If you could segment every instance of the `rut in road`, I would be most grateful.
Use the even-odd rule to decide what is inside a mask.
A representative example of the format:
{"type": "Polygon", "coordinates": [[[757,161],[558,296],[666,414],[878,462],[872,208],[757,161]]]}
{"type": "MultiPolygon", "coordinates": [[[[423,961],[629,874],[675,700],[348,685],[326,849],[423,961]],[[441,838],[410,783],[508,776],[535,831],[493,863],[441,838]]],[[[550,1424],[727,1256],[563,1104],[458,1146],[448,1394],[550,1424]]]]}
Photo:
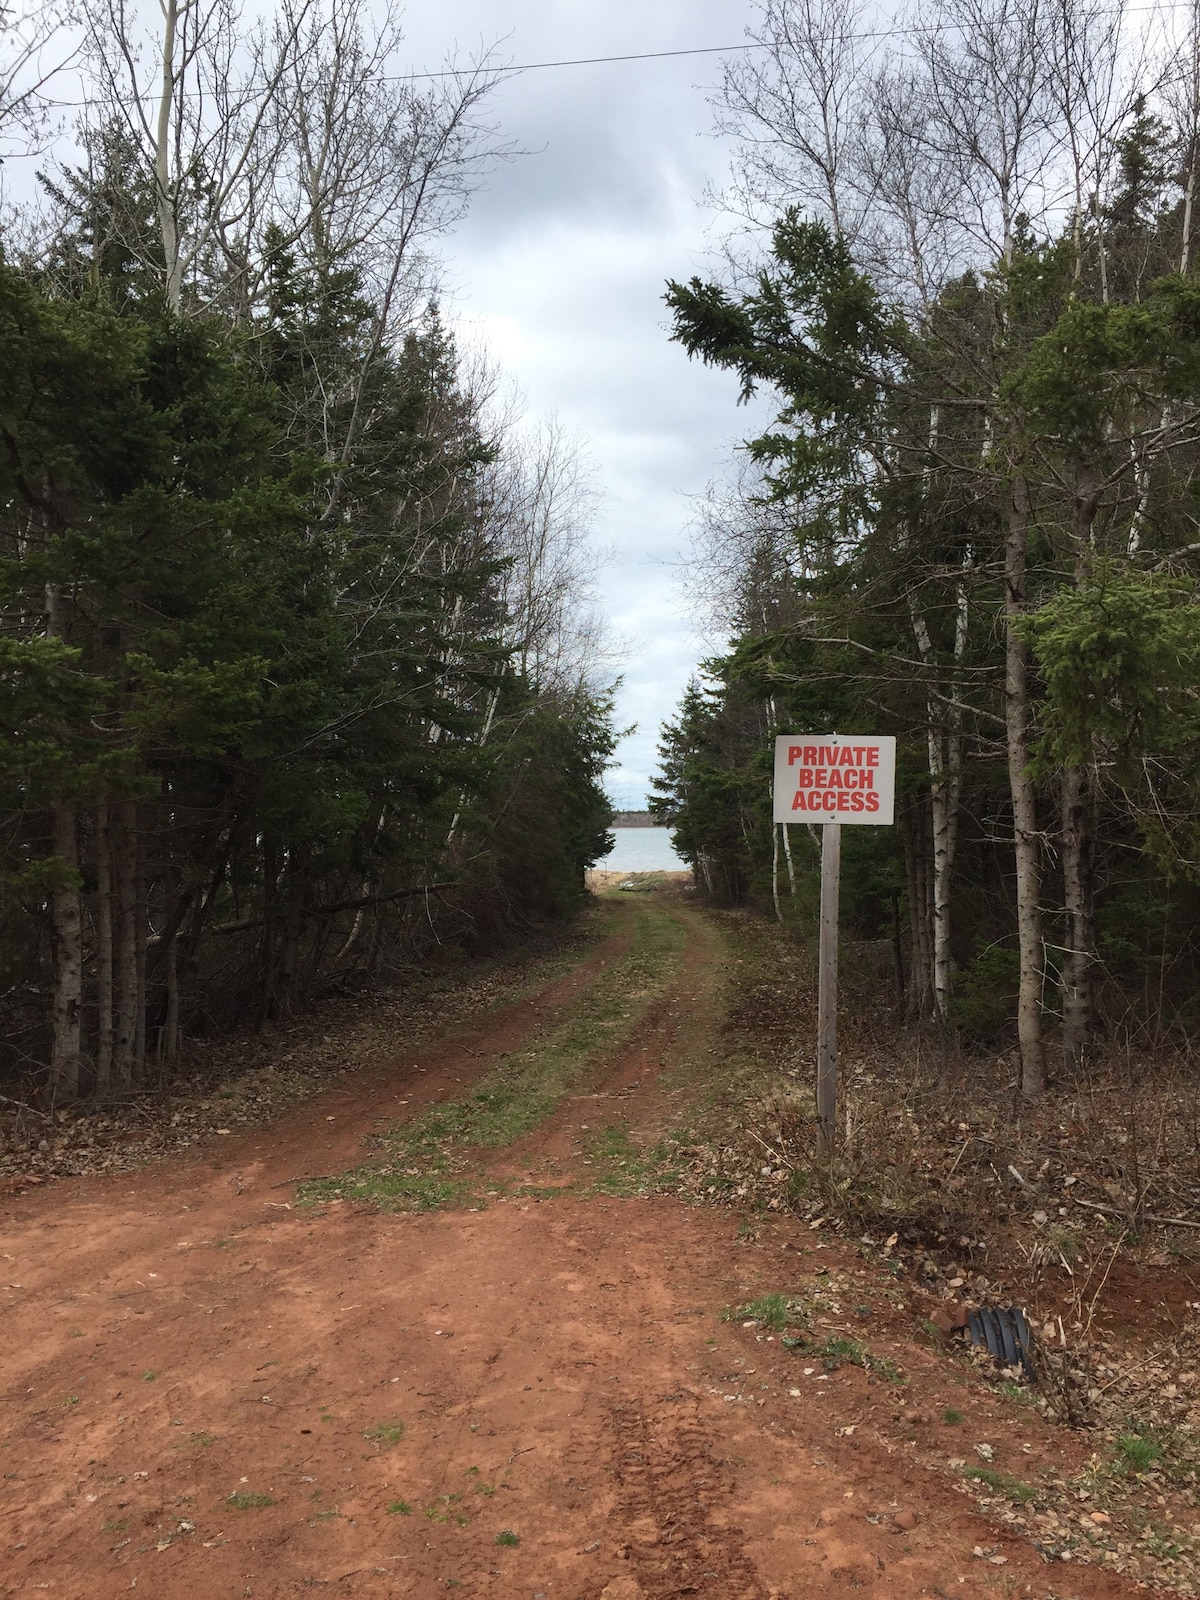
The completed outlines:
{"type": "MultiPolygon", "coordinates": [[[[712,1081],[725,953],[720,924],[667,897],[611,905],[612,930],[575,973],[460,1035],[347,1079],[272,1131],[223,1140],[200,1161],[176,1162],[109,1180],[70,1181],[5,1205],[1,1594],[83,1597],[398,1596],[461,1595],[554,1600],[767,1600],[864,1592],[887,1596],[1047,1593],[1038,1557],[1011,1540],[1004,1568],[981,1566],[972,1548],[997,1537],[961,1497],[932,1481],[916,1487],[888,1428],[893,1398],[857,1367],[802,1379],[794,1357],[722,1320],[722,1311],[797,1275],[808,1229],[783,1219],[739,1245],[737,1216],[657,1197],[605,1194],[596,1138],[621,1137],[638,1149],[687,1111],[689,1096],[712,1081]],[[305,1208],[280,1184],[299,1173],[350,1171],[346,1191],[401,1152],[410,1164],[391,1201],[426,1204],[421,1161],[437,1166],[451,1193],[429,1209],[388,1211],[331,1196],[305,1208]],[[899,1538],[883,1512],[901,1496],[920,1501],[919,1526],[899,1538]],[[381,1112],[404,1118],[411,1132],[374,1138],[381,1112]],[[515,1136],[504,1144],[487,1118],[499,1107],[515,1136]]],[[[1060,1597],[1130,1594],[1131,1588],[1094,1571],[1055,1586],[1060,1597]]]]}

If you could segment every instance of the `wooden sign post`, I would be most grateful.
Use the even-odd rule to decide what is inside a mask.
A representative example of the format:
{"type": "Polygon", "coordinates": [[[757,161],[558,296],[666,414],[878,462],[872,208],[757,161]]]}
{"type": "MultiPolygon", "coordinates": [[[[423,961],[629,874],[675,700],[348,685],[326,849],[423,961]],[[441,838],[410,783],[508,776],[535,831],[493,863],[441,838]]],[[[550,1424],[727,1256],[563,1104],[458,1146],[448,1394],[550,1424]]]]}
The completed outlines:
{"type": "Polygon", "coordinates": [[[819,974],[816,1091],[818,1146],[823,1153],[832,1152],[837,1136],[837,981],[841,824],[891,826],[894,820],[895,740],[892,736],[827,735],[780,735],[775,746],[773,821],[777,823],[808,822],[823,827],[819,939],[819,974]]]}

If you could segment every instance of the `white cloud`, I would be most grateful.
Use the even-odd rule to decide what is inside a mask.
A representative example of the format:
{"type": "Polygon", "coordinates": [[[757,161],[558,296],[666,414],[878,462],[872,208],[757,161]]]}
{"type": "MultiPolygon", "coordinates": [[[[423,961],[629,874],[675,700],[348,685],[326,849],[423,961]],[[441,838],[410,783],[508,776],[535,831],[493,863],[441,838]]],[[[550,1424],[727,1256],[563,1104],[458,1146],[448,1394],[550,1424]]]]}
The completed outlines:
{"type": "MultiPolygon", "coordinates": [[[[618,721],[640,725],[623,745],[611,787],[624,798],[644,792],[654,768],[660,723],[672,714],[700,652],[671,568],[686,543],[692,496],[729,467],[730,446],[753,427],[753,417],[737,409],[735,380],[691,362],[668,338],[665,281],[704,270],[710,217],[702,202],[706,179],[720,183],[727,152],[709,134],[710,114],[701,84],[719,76],[719,57],[694,57],[530,72],[501,85],[494,104],[506,131],[531,153],[499,168],[445,246],[449,292],[445,307],[469,337],[482,338],[539,413],[554,413],[586,437],[605,502],[596,528],[596,545],[614,549],[614,564],[598,578],[602,600],[617,632],[633,640],[618,704],[618,721]]],[[[604,0],[512,0],[502,9],[481,0],[455,0],[407,21],[413,57],[435,66],[450,45],[512,32],[504,51],[513,62],[737,43],[750,16],[749,0],[604,0]]]]}

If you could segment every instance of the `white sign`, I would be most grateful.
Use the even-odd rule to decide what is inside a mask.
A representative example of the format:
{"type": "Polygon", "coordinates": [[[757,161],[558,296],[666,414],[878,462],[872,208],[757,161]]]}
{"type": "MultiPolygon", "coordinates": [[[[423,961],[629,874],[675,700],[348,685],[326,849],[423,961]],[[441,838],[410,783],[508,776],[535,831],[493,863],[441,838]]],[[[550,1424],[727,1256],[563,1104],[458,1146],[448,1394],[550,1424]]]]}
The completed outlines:
{"type": "Polygon", "coordinates": [[[895,743],[894,736],[824,735],[781,735],[776,739],[774,773],[774,822],[779,823],[837,823],[860,825],[890,826],[894,823],[895,743]]]}

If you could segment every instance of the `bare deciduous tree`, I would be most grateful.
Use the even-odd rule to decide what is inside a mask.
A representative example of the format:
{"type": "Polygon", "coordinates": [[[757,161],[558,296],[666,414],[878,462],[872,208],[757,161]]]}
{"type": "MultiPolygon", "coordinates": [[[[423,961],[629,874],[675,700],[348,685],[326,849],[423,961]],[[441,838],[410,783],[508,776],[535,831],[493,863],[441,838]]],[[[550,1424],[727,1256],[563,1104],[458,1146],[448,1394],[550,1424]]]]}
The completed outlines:
{"type": "Polygon", "coordinates": [[[757,224],[772,217],[784,203],[796,203],[826,216],[837,235],[854,240],[863,224],[872,198],[862,182],[863,93],[871,50],[863,20],[871,14],[861,0],[763,0],[757,27],[749,33],[760,47],[726,63],[723,83],[715,102],[719,127],[737,141],[735,197],[743,216],[757,224]]]}

